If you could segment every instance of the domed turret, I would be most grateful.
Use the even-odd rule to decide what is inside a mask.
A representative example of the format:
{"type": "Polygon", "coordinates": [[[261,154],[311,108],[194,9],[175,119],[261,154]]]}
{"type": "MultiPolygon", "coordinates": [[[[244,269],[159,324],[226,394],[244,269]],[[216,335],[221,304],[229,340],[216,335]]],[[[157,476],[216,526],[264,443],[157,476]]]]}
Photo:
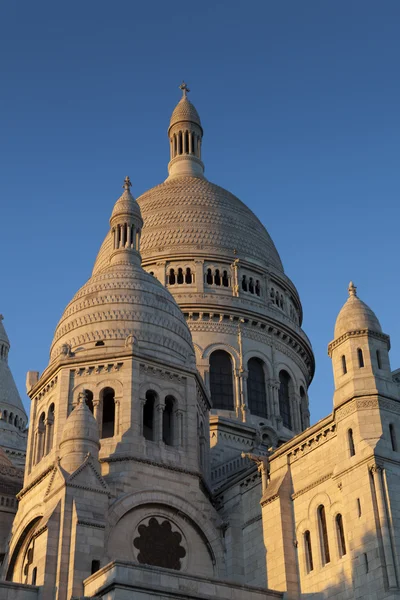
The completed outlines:
{"type": "Polygon", "coordinates": [[[139,207],[130,192],[131,181],[126,177],[124,185],[125,191],[115,204],[110,221],[111,228],[100,250],[91,278],[77,293],[67,307],[56,329],[51,349],[51,362],[60,356],[77,355],[95,357],[99,346],[108,352],[123,349],[134,340],[142,354],[180,364],[194,363],[194,353],[190,333],[182,313],[170,293],[150,274],[141,268],[140,243],[142,220],[139,207]]]}
{"type": "Polygon", "coordinates": [[[334,334],[335,338],[328,346],[328,353],[332,360],[335,384],[334,404],[337,406],[358,395],[374,393],[392,394],[394,391],[388,352],[390,348],[390,337],[383,333],[378,318],[368,305],[358,298],[355,285],[351,281],[348,288],[349,297],[339,313],[336,321],[334,334]]]}
{"type": "Polygon", "coordinates": [[[337,339],[349,331],[366,330],[374,331],[382,334],[382,328],[375,314],[370,308],[370,307],[358,298],[356,288],[351,281],[348,289],[349,293],[349,297],[339,313],[336,321],[334,335],[335,339],[337,339]]]}
{"type": "Polygon", "coordinates": [[[180,85],[183,95],[172,114],[168,131],[170,142],[170,162],[168,166],[169,175],[169,179],[178,176],[189,176],[203,178],[204,166],[201,160],[201,147],[203,132],[197,110],[187,97],[187,93],[190,91],[184,82],[180,85]]]}
{"type": "Polygon", "coordinates": [[[10,348],[10,344],[9,339],[3,324],[3,316],[0,314],[0,443],[5,449],[9,448],[17,466],[23,466],[26,447],[26,443],[27,435],[25,430],[28,418],[25,411],[11,371],[8,364],[8,356],[10,348]]]}
{"type": "Polygon", "coordinates": [[[86,393],[84,389],[79,398],[79,402],[69,416],[64,427],[60,445],[60,453],[61,465],[66,471],[70,473],[76,470],[84,461],[89,452],[95,460],[97,460],[100,446],[99,437],[99,428],[93,416],[86,403],[86,393]]]}

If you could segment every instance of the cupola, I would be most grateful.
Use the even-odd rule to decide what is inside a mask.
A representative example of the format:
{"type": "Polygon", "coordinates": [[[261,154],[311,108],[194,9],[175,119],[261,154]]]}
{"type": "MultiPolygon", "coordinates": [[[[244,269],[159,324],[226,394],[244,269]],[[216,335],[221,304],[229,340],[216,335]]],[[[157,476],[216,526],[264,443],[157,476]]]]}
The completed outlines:
{"type": "Polygon", "coordinates": [[[195,107],[188,99],[187,94],[190,90],[185,82],[179,86],[182,91],[182,97],[173,112],[170,121],[168,132],[170,143],[170,161],[168,166],[169,178],[180,176],[204,177],[204,167],[201,157],[201,149],[203,133],[199,115],[195,107]]]}
{"type": "Polygon", "coordinates": [[[334,404],[337,406],[356,396],[378,393],[385,395],[396,396],[395,386],[392,380],[389,358],[390,340],[389,336],[383,333],[381,326],[377,317],[370,307],[357,296],[356,286],[351,281],[348,288],[349,297],[339,313],[335,324],[334,339],[328,346],[328,354],[332,359],[335,385],[334,404]]]}
{"type": "Polygon", "coordinates": [[[110,264],[132,262],[140,265],[140,240],[143,223],[139,207],[131,193],[130,189],[132,184],[128,175],[123,183],[124,192],[117,201],[115,205],[110,219],[111,233],[114,251],[111,256],[110,264]]]}
{"type": "Polygon", "coordinates": [[[86,392],[85,390],[79,395],[79,400],[77,405],[70,414],[65,425],[60,445],[60,453],[61,465],[67,472],[72,473],[82,464],[89,453],[95,461],[98,460],[99,449],[100,447],[98,425],[86,402],[86,392]]]}

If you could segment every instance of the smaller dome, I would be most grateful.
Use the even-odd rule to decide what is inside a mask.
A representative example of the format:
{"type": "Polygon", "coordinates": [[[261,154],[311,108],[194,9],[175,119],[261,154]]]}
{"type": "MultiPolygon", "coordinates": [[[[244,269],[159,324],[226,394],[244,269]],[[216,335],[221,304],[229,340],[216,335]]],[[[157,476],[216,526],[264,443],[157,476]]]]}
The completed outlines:
{"type": "Polygon", "coordinates": [[[339,313],[335,325],[334,338],[337,339],[348,332],[368,329],[375,332],[382,333],[382,329],[378,319],[370,307],[357,297],[356,288],[351,281],[348,289],[349,293],[349,297],[339,313]]]}
{"type": "Polygon", "coordinates": [[[124,183],[124,192],[117,201],[114,206],[111,216],[110,221],[112,221],[115,217],[124,215],[130,215],[136,217],[140,220],[142,220],[139,206],[130,191],[131,183],[129,177],[126,177],[124,183]]]}
{"type": "Polygon", "coordinates": [[[99,432],[98,425],[86,403],[82,397],[79,403],[70,414],[64,427],[60,447],[61,449],[68,441],[82,441],[95,444],[99,447],[99,432]]]}
{"type": "Polygon", "coordinates": [[[192,103],[188,99],[186,95],[184,95],[179,102],[175,108],[171,116],[169,128],[178,123],[184,121],[189,121],[194,123],[201,127],[201,123],[199,115],[196,109],[192,103]]]}

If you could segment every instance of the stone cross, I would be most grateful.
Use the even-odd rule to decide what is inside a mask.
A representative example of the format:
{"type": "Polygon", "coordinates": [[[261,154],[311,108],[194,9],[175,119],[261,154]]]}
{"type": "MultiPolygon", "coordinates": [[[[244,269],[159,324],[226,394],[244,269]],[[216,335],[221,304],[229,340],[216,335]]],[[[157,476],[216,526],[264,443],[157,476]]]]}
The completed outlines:
{"type": "Polygon", "coordinates": [[[348,289],[349,295],[350,296],[357,296],[356,287],[353,282],[354,281],[350,281],[348,289]]]}
{"type": "Polygon", "coordinates": [[[181,85],[178,87],[182,90],[183,94],[183,97],[187,97],[187,93],[191,91],[190,90],[185,82],[183,81],[181,85]]]}
{"type": "Polygon", "coordinates": [[[129,188],[132,187],[132,184],[130,179],[129,176],[126,176],[124,180],[123,188],[128,191],[129,191],[129,188]]]}

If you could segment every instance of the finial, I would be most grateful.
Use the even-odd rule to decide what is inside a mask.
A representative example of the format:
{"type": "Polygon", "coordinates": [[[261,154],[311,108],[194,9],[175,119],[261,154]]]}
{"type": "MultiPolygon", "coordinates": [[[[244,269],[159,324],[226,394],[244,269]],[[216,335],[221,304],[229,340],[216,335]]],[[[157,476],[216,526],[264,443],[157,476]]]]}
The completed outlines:
{"type": "Polygon", "coordinates": [[[353,282],[354,281],[350,281],[348,289],[349,294],[350,298],[352,296],[357,296],[356,287],[353,282]]]}
{"type": "Polygon", "coordinates": [[[86,404],[87,398],[87,390],[85,389],[84,388],[80,394],[79,393],[78,400],[78,404],[86,404]]]}
{"type": "Polygon", "coordinates": [[[126,176],[124,180],[123,188],[128,191],[129,191],[130,187],[132,187],[132,184],[130,179],[129,176],[126,176]]]}
{"type": "Polygon", "coordinates": [[[182,90],[183,94],[183,97],[187,97],[187,93],[191,91],[190,90],[185,82],[183,81],[181,85],[178,87],[182,90]]]}

